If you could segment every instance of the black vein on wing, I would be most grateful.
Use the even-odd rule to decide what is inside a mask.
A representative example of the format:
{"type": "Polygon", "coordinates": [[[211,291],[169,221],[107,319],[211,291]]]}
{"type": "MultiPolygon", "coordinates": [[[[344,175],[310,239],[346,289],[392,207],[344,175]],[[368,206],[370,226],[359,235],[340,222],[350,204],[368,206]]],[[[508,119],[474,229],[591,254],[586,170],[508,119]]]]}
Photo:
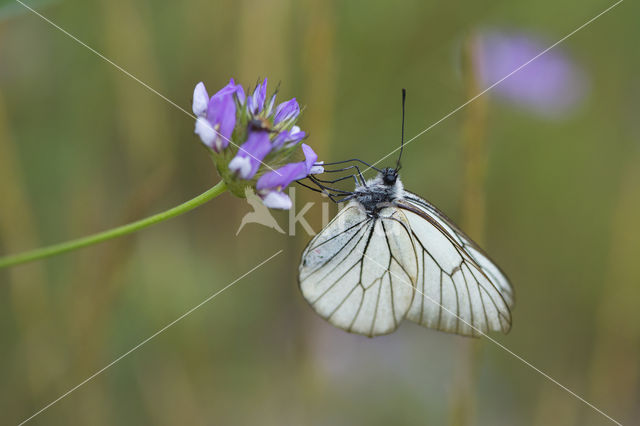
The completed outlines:
{"type": "Polygon", "coordinates": [[[426,210],[431,214],[443,221],[453,232],[460,242],[463,249],[485,274],[491,276],[493,282],[500,283],[504,282],[505,287],[500,286],[504,291],[508,293],[512,302],[514,301],[513,289],[506,274],[502,270],[480,246],[476,243],[447,216],[435,206],[415,194],[405,190],[404,192],[405,198],[408,202],[416,204],[426,210]],[[488,269],[481,266],[475,255],[468,251],[467,247],[471,247],[475,250],[502,275],[501,279],[488,269]]]}
{"type": "MultiPolygon", "coordinates": [[[[490,326],[488,315],[486,311],[486,306],[484,300],[484,298],[481,292],[480,288],[478,288],[478,294],[481,302],[484,315],[485,323],[485,324],[484,328],[480,327],[483,332],[489,330],[490,326]]],[[[467,264],[466,266],[466,270],[471,274],[473,274],[467,264]]],[[[466,283],[466,274],[464,269],[462,271],[466,283]]],[[[471,276],[475,279],[473,275],[471,276]]]]}
{"type": "MultiPolygon", "coordinates": [[[[341,249],[337,251],[331,256],[322,264],[309,273],[305,278],[306,279],[310,278],[314,274],[322,269],[326,265],[337,257],[344,249],[348,247],[352,240],[361,233],[362,230],[365,230],[362,234],[358,240],[349,251],[346,255],[345,258],[352,254],[355,249],[358,245],[366,233],[366,223],[343,245],[341,249]]],[[[327,276],[334,272],[340,265],[339,261],[324,277],[319,280],[320,281],[324,280],[327,276]]],[[[309,250],[313,250],[317,248],[316,246],[309,250]]]]}
{"type": "MultiPolygon", "coordinates": [[[[480,289],[485,291],[486,295],[490,298],[492,303],[496,306],[498,317],[502,329],[505,334],[509,330],[511,325],[511,321],[510,317],[505,316],[503,312],[499,309],[495,300],[493,297],[485,287],[480,285],[480,289]],[[499,319],[502,318],[506,321],[507,326],[505,328],[502,324],[502,321],[499,319]]],[[[477,283],[479,281],[472,270],[470,270],[477,283]]],[[[507,304],[507,311],[510,315],[510,311],[507,304]]],[[[498,294],[502,297],[499,291],[498,294]]]]}
{"type": "MultiPolygon", "coordinates": [[[[449,331],[447,326],[442,326],[442,312],[443,274],[447,275],[455,292],[456,298],[456,333],[460,333],[460,307],[459,296],[456,281],[453,276],[458,270],[462,271],[462,267],[465,266],[469,269],[479,290],[480,296],[482,300],[482,290],[488,296],[495,307],[501,327],[502,331],[505,332],[510,328],[504,326],[503,322],[499,320],[502,318],[510,325],[510,320],[504,314],[490,293],[475,275],[473,269],[477,270],[491,285],[495,291],[501,298],[507,312],[509,312],[508,305],[502,296],[499,290],[484,273],[482,269],[466,253],[448,234],[437,222],[428,221],[449,240],[461,259],[460,263],[453,268],[451,272],[447,272],[444,268],[427,249],[416,233],[412,231],[413,236],[423,250],[423,253],[427,253],[441,271],[440,283],[440,298],[437,329],[444,331],[449,331]],[[474,268],[470,268],[470,261],[474,268]]],[[[411,209],[406,208],[401,205],[399,207],[415,214],[419,214],[411,209]]],[[[468,287],[468,283],[464,274],[462,274],[466,286],[468,287]]],[[[423,275],[423,285],[426,278],[423,275]]],[[[473,315],[472,308],[469,315],[473,315]]],[[[475,334],[472,327],[472,335],[476,335],[475,334]]],[[[468,293],[470,298],[470,305],[471,301],[470,293],[468,293]]],[[[484,305],[483,310],[487,311],[484,305]]],[[[473,318],[471,323],[473,325],[473,318]]]]}
{"type": "Polygon", "coordinates": [[[313,245],[313,249],[316,249],[320,247],[328,242],[333,240],[341,235],[346,233],[350,231],[352,229],[360,225],[365,222],[371,220],[367,218],[353,225],[331,237],[314,246],[313,245]]]}
{"type": "MultiPolygon", "coordinates": [[[[413,213],[426,220],[444,236],[449,240],[462,260],[450,273],[445,272],[453,280],[452,274],[464,264],[471,270],[469,263],[473,265],[476,270],[483,275],[486,280],[493,288],[500,298],[509,316],[505,316],[494,299],[490,297],[495,306],[499,316],[503,317],[510,326],[510,309],[508,304],[497,285],[493,283],[491,279],[485,274],[485,269],[480,266],[475,260],[456,240],[447,230],[443,228],[441,224],[424,212],[422,212],[419,208],[401,203],[397,203],[398,207],[413,213]]],[[[473,274],[477,285],[484,290],[489,295],[487,290],[477,277],[473,274]]],[[[416,233],[412,231],[414,236],[424,250],[428,252],[420,240],[416,233]]],[[[511,327],[502,327],[502,330],[506,332],[511,327]]],[[[437,262],[435,263],[444,271],[444,268],[437,262]]],[[[414,198],[406,198],[410,201],[414,201],[414,198]]]]}
{"type": "MultiPolygon", "coordinates": [[[[346,331],[351,331],[361,312],[366,295],[374,287],[377,292],[375,305],[368,334],[373,335],[378,317],[383,287],[387,285],[389,290],[392,318],[395,330],[399,324],[400,319],[396,311],[394,288],[390,270],[394,262],[410,280],[412,275],[398,259],[387,236],[388,225],[384,224],[386,220],[392,220],[402,225],[407,238],[411,239],[411,230],[406,224],[391,216],[380,218],[369,218],[349,227],[345,232],[359,225],[362,227],[346,242],[344,246],[329,258],[320,266],[307,275],[304,279],[308,279],[343,253],[346,248],[350,247],[342,260],[347,259],[356,251],[362,250],[362,255],[339,276],[335,278],[332,284],[310,303],[314,305],[327,295],[349,274],[353,272],[354,268],[359,268],[358,274],[359,278],[357,283],[350,288],[345,296],[325,317],[330,320],[353,294],[359,286],[362,290],[359,305],[346,331]],[[383,236],[389,255],[387,265],[378,265],[384,269],[381,275],[365,288],[363,281],[364,261],[366,257],[373,257],[366,255],[379,222],[382,228],[383,236]],[[366,241],[362,249],[359,248],[362,244],[366,235],[366,241]]],[[[340,261],[315,282],[319,283],[326,279],[342,265],[340,261]]],[[[315,250],[328,240],[309,248],[309,250],[315,250]]],[[[417,263],[417,255],[414,250],[414,255],[417,263]]],[[[408,306],[412,304],[412,299],[408,306]]]]}
{"type": "MultiPolygon", "coordinates": [[[[342,274],[320,295],[312,302],[309,303],[314,304],[320,300],[329,291],[348,273],[363,260],[361,258],[352,265],[342,274]]],[[[346,257],[350,256],[356,248],[360,243],[366,232],[366,227],[364,227],[360,230],[351,238],[349,240],[332,258],[334,258],[348,245],[350,241],[364,229],[365,230],[362,234],[358,240],[349,251],[346,255],[346,257]]],[[[342,264],[339,261],[334,267],[321,278],[317,282],[322,282],[342,264]]],[[[309,279],[313,273],[314,274],[320,270],[320,267],[308,275],[305,279],[309,279]]]]}
{"type": "MultiPolygon", "coordinates": [[[[467,292],[468,297],[469,309],[471,320],[470,322],[473,328],[475,325],[472,300],[468,282],[464,273],[464,269],[462,267],[460,270],[460,274],[461,274],[464,281],[467,292]]],[[[475,329],[472,328],[472,334],[475,335],[475,329]]],[[[482,325],[479,326],[482,327],[482,325]]]]}
{"type": "MultiPolygon", "coordinates": [[[[396,317],[394,299],[394,294],[392,284],[392,280],[390,275],[391,267],[393,260],[396,260],[396,263],[400,264],[394,257],[393,252],[391,246],[387,237],[387,231],[383,220],[381,220],[381,225],[383,229],[383,232],[385,236],[385,241],[390,255],[389,258],[389,262],[387,268],[386,274],[389,274],[389,285],[391,309],[395,328],[397,328],[398,324],[396,317]]],[[[404,269],[401,265],[401,267],[404,272],[404,269]]],[[[382,280],[381,283],[382,286],[382,280]]]]}

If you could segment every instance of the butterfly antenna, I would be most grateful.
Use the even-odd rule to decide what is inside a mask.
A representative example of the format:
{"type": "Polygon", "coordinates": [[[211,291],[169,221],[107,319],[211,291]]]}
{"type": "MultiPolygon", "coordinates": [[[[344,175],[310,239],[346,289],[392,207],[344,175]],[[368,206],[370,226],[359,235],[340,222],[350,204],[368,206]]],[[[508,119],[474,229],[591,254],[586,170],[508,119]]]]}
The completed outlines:
{"type": "Polygon", "coordinates": [[[401,143],[400,152],[398,157],[397,164],[395,170],[397,172],[399,171],[401,166],[400,161],[402,156],[404,144],[404,138],[405,116],[405,106],[406,94],[406,90],[404,87],[402,90],[402,120],[401,139],[401,143]]]}

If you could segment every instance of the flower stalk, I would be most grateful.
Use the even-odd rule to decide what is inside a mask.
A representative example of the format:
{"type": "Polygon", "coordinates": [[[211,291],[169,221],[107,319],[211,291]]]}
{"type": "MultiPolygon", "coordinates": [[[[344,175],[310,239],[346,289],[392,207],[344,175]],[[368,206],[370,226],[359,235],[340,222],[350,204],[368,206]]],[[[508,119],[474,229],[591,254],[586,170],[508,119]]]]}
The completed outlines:
{"type": "MultiPolygon", "coordinates": [[[[487,102],[485,98],[480,98],[467,108],[467,115],[464,122],[462,138],[464,157],[464,172],[462,205],[463,215],[463,228],[481,245],[484,241],[485,217],[485,189],[487,166],[486,125],[487,109],[487,102]]],[[[478,373],[481,354],[481,346],[479,341],[466,340],[460,342],[459,358],[457,362],[450,408],[449,426],[466,426],[472,424],[477,403],[474,390],[477,385],[478,373]]],[[[483,90],[474,70],[477,66],[477,58],[474,49],[477,42],[474,37],[470,37],[464,44],[462,54],[462,71],[465,81],[467,96],[471,97],[483,90]]]]}
{"type": "Polygon", "coordinates": [[[60,254],[96,244],[121,236],[127,235],[150,226],[180,215],[194,209],[199,206],[215,198],[227,190],[224,181],[220,181],[210,189],[190,200],[170,209],[143,219],[118,227],[102,232],[73,240],[13,255],[6,256],[0,258],[0,269],[60,254]]]}

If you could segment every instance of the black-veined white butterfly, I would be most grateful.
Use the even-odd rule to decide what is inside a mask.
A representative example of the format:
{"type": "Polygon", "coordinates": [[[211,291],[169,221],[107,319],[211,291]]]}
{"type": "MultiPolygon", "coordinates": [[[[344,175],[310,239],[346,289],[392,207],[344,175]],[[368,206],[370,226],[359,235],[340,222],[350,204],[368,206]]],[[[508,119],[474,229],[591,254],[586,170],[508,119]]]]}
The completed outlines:
{"type": "MultiPolygon", "coordinates": [[[[386,334],[394,331],[404,319],[438,330],[476,337],[489,331],[508,332],[511,326],[511,312],[514,302],[513,289],[506,276],[481,249],[438,209],[417,195],[405,190],[398,174],[400,158],[396,167],[379,170],[375,178],[365,181],[357,165],[331,171],[357,170],[356,174],[329,181],[311,177],[311,181],[336,202],[349,202],[324,229],[314,237],[303,252],[299,272],[299,283],[302,294],[316,312],[335,326],[350,332],[370,336],[386,334]],[[331,188],[325,185],[352,177],[356,184],[354,192],[331,188]]],[[[360,160],[349,160],[333,164],[357,161],[375,169],[360,160]]],[[[403,90],[403,134],[404,130],[404,94],[403,90]]]]}

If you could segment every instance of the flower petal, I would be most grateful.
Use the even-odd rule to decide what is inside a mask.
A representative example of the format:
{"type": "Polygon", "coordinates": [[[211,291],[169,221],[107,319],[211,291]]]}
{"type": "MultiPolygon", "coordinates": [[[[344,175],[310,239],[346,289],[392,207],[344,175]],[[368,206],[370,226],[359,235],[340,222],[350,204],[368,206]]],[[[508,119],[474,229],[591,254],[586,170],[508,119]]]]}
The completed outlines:
{"type": "Polygon", "coordinates": [[[251,157],[244,157],[236,156],[229,162],[228,169],[236,173],[240,176],[246,179],[245,176],[249,176],[251,173],[251,163],[249,159],[251,157]]]}
{"type": "Polygon", "coordinates": [[[292,146],[297,144],[306,137],[306,133],[303,131],[299,131],[291,134],[289,139],[287,140],[285,145],[288,147],[292,146]]]}
{"type": "Polygon", "coordinates": [[[286,121],[297,118],[300,112],[300,108],[295,97],[290,100],[282,103],[277,106],[275,115],[274,120],[274,126],[281,122],[286,121]]]}
{"type": "Polygon", "coordinates": [[[308,173],[316,162],[317,162],[318,156],[309,145],[303,143],[301,146],[304,154],[305,156],[305,163],[308,173]]]}
{"type": "Polygon", "coordinates": [[[290,132],[286,130],[277,134],[275,138],[274,138],[272,142],[273,148],[275,150],[279,150],[285,143],[289,137],[290,132]]]}
{"type": "Polygon", "coordinates": [[[274,103],[275,105],[276,93],[274,93],[269,99],[265,107],[265,114],[266,116],[270,116],[272,114],[274,103]]]}
{"type": "Polygon", "coordinates": [[[202,117],[198,117],[196,121],[195,128],[195,132],[201,139],[204,144],[211,148],[215,147],[214,146],[214,142],[218,137],[217,133],[213,127],[206,118],[202,117]]]}
{"type": "Polygon", "coordinates": [[[263,110],[266,97],[267,79],[265,78],[262,84],[258,85],[254,90],[253,94],[249,97],[248,102],[249,110],[253,115],[257,114],[263,110]]]}
{"type": "Polygon", "coordinates": [[[239,149],[235,158],[240,158],[247,159],[244,161],[231,161],[229,164],[229,169],[237,174],[243,179],[251,179],[255,175],[259,168],[262,161],[271,150],[272,147],[269,136],[269,132],[265,131],[250,131],[247,140],[239,149]],[[246,167],[246,160],[250,163],[250,167],[246,167]]]}
{"type": "Polygon", "coordinates": [[[238,84],[236,87],[237,87],[236,94],[236,96],[240,105],[244,105],[246,99],[244,90],[242,86],[238,84]]]}
{"type": "Polygon", "coordinates": [[[193,99],[192,108],[194,114],[198,117],[204,116],[206,114],[209,101],[209,96],[203,83],[204,82],[199,82],[195,87],[193,95],[193,99]]]}
{"type": "Polygon", "coordinates": [[[231,78],[229,84],[212,96],[208,104],[206,117],[212,128],[217,131],[217,137],[210,146],[217,152],[220,152],[227,147],[236,123],[236,114],[235,101],[233,97],[237,90],[237,86],[231,78]]]}
{"type": "Polygon", "coordinates": [[[287,148],[297,144],[306,137],[306,133],[302,131],[296,126],[290,130],[283,130],[274,138],[273,143],[273,149],[277,150],[283,147],[287,148]]]}
{"type": "Polygon", "coordinates": [[[287,210],[292,207],[292,202],[288,195],[284,193],[277,191],[271,191],[262,197],[264,205],[269,208],[279,209],[283,209],[287,210]]]}
{"type": "Polygon", "coordinates": [[[290,146],[296,144],[306,137],[306,133],[303,131],[301,131],[300,127],[296,126],[293,126],[291,130],[290,137],[288,141],[287,142],[287,146],[290,146]]]}
{"type": "Polygon", "coordinates": [[[297,163],[290,163],[275,170],[267,172],[259,178],[256,184],[256,188],[258,191],[266,189],[282,189],[289,185],[293,181],[301,179],[307,176],[308,172],[305,162],[299,162],[297,163]]]}

